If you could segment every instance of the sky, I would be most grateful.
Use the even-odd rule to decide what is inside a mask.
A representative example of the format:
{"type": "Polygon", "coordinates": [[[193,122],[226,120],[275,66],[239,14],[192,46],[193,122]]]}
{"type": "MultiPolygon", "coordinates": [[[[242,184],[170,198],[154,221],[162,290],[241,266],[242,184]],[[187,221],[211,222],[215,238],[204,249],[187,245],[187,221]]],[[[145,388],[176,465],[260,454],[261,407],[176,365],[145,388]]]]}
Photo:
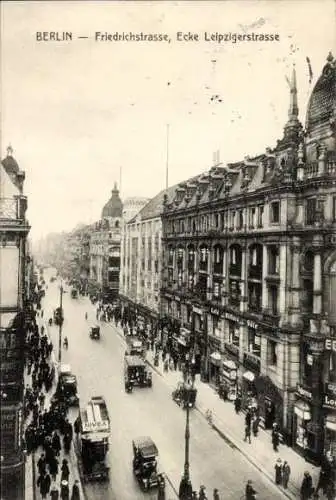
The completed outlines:
{"type": "Polygon", "coordinates": [[[273,147],[281,136],[288,116],[289,88],[286,79],[296,65],[300,119],[304,122],[308,98],[325,64],[328,53],[336,47],[335,30],[335,1],[309,0],[144,2],[39,1],[6,1],[1,3],[1,155],[5,157],[7,145],[11,144],[19,167],[26,172],[25,193],[28,197],[28,218],[31,225],[31,237],[35,239],[55,231],[70,230],[80,223],[90,223],[99,219],[103,205],[109,199],[115,180],[120,186],[122,200],[133,196],[152,197],[165,187],[167,156],[168,149],[169,186],[212,168],[214,151],[219,150],[222,163],[242,160],[245,156],[263,153],[266,147],[273,147]],[[95,41],[95,32],[120,33],[166,33],[170,42],[95,41]],[[258,34],[266,33],[279,35],[279,41],[209,41],[204,38],[216,33],[258,34]],[[37,41],[36,32],[72,32],[72,41],[37,41]],[[198,40],[179,41],[177,32],[198,34],[198,40]],[[307,56],[311,63],[313,78],[310,83],[307,56]]]}

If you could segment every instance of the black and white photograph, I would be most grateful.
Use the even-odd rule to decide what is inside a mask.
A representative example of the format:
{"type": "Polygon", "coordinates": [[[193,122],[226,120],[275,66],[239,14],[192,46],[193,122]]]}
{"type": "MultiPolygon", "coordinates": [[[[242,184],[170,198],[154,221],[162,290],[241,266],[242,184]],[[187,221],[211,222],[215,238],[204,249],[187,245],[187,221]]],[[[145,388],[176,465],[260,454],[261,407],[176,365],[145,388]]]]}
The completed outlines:
{"type": "Polygon", "coordinates": [[[1,116],[0,143],[0,316],[1,500],[336,500],[336,0],[105,0],[50,0],[32,1],[4,0],[1,4],[0,67],[1,116]]]}

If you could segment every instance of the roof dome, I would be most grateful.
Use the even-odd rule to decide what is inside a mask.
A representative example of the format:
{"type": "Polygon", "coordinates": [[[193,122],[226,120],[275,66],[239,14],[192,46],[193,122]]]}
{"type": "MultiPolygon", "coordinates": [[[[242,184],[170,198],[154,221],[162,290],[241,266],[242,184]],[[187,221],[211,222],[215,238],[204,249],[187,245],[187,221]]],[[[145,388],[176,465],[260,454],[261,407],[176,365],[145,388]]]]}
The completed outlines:
{"type": "Polygon", "coordinates": [[[117,189],[117,185],[115,182],[114,187],[112,191],[112,195],[108,202],[107,202],[103,208],[102,213],[102,218],[105,218],[110,217],[108,218],[121,217],[122,215],[123,205],[121,200],[119,196],[119,190],[117,189]]]}
{"type": "Polygon", "coordinates": [[[12,155],[13,151],[12,147],[8,145],[7,151],[7,155],[1,162],[4,167],[6,171],[9,175],[14,174],[16,174],[20,171],[19,166],[17,162],[12,155]]]}
{"type": "Polygon", "coordinates": [[[315,125],[328,120],[332,117],[336,110],[336,62],[331,53],[329,53],[326,64],[323,69],[322,74],[315,85],[308,104],[306,119],[306,129],[308,133],[313,129],[315,125]]]}

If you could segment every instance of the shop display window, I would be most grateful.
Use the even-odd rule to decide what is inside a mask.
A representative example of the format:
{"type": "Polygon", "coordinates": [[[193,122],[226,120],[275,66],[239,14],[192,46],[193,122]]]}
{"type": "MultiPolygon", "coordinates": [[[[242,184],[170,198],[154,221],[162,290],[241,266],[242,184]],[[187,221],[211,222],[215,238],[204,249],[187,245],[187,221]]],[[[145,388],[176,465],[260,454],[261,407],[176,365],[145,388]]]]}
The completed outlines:
{"type": "Polygon", "coordinates": [[[307,448],[308,444],[307,434],[306,425],[305,421],[297,417],[296,439],[296,444],[302,448],[307,448]]]}

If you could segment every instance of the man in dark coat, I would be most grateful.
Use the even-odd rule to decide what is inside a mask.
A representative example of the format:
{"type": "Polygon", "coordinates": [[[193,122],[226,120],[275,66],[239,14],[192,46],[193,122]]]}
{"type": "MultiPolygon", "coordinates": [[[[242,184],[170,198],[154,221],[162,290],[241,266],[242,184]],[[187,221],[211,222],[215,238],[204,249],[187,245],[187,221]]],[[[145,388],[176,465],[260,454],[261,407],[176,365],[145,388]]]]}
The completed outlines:
{"type": "Polygon", "coordinates": [[[38,485],[40,489],[40,493],[42,497],[42,499],[45,499],[46,498],[48,493],[49,493],[51,483],[51,479],[49,474],[47,473],[44,474],[39,476],[38,480],[37,481],[37,487],[38,485]]]}
{"type": "Polygon", "coordinates": [[[75,484],[74,482],[71,495],[71,500],[80,500],[79,482],[78,480],[75,480],[75,484]]]}
{"type": "Polygon", "coordinates": [[[275,482],[277,485],[281,485],[282,483],[282,463],[280,458],[278,458],[274,467],[275,471],[275,482]]]}
{"type": "Polygon", "coordinates": [[[43,455],[42,453],[38,461],[37,462],[37,466],[39,473],[41,476],[45,473],[46,469],[46,461],[44,453],[43,455]]]}
{"type": "Polygon", "coordinates": [[[272,433],[272,442],[274,451],[278,451],[279,439],[279,434],[277,430],[273,430],[272,433]]]}
{"type": "Polygon", "coordinates": [[[306,471],[304,474],[304,477],[302,482],[300,491],[301,499],[302,500],[306,500],[310,499],[313,491],[312,478],[309,472],[306,471]]]}

